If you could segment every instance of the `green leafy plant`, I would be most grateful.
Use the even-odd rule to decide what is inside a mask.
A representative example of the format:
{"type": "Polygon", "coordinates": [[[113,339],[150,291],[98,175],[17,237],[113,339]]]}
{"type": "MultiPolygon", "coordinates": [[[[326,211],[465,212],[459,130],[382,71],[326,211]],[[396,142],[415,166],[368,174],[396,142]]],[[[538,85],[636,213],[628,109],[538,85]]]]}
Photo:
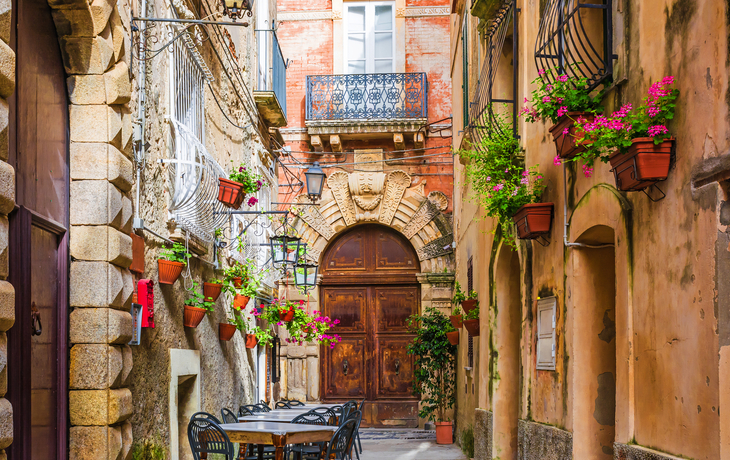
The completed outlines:
{"type": "Polygon", "coordinates": [[[308,314],[303,300],[296,303],[285,299],[276,299],[269,305],[263,305],[253,310],[253,315],[265,321],[271,326],[275,325],[282,326],[287,329],[290,337],[285,340],[289,343],[302,343],[325,344],[333,348],[342,338],[337,334],[332,334],[328,332],[339,323],[337,319],[333,320],[326,316],[321,315],[318,310],[308,314]],[[292,319],[288,321],[283,320],[286,315],[291,315],[292,319]]]}
{"type": "Polygon", "coordinates": [[[161,440],[152,441],[152,440],[147,439],[143,441],[135,444],[132,450],[132,460],[166,460],[166,453],[161,440]]]}
{"type": "Polygon", "coordinates": [[[166,247],[161,250],[159,259],[163,259],[174,262],[178,262],[186,264],[191,255],[183,244],[176,242],[175,241],[170,249],[166,247]]]}
{"type": "Polygon", "coordinates": [[[268,329],[263,329],[256,325],[253,330],[253,334],[256,336],[258,344],[261,346],[266,346],[270,345],[273,340],[273,334],[271,330],[267,328],[268,329]]]}
{"type": "Polygon", "coordinates": [[[470,160],[466,168],[468,178],[475,193],[475,198],[485,210],[488,216],[496,218],[508,245],[514,248],[516,231],[511,217],[525,204],[539,202],[544,186],[542,177],[535,166],[525,169],[518,140],[514,138],[510,124],[503,115],[495,114],[495,121],[497,128],[493,129],[479,141],[479,148],[472,150],[463,150],[458,153],[470,160]]]}
{"type": "Polygon", "coordinates": [[[425,419],[439,422],[446,421],[446,411],[452,408],[455,402],[455,384],[456,380],[455,367],[456,353],[457,347],[449,343],[446,333],[456,331],[448,318],[434,308],[427,308],[424,315],[412,315],[407,322],[410,331],[417,334],[407,348],[407,353],[414,356],[415,360],[414,382],[412,390],[414,395],[423,395],[419,416],[425,419]]]}
{"type": "Polygon", "coordinates": [[[458,306],[462,301],[466,300],[466,296],[462,290],[461,289],[460,283],[456,280],[454,287],[454,295],[452,299],[452,303],[458,307],[456,308],[460,308],[458,306]]]}
{"type": "Polygon", "coordinates": [[[197,282],[193,281],[192,286],[188,291],[190,292],[190,296],[184,301],[185,305],[204,309],[209,313],[214,310],[215,303],[206,299],[203,294],[199,288],[200,286],[197,282]]]}
{"type": "Polygon", "coordinates": [[[538,86],[532,93],[531,101],[526,98],[524,102],[533,105],[523,107],[519,113],[529,122],[533,123],[543,119],[549,119],[554,125],[563,116],[571,112],[598,112],[603,95],[602,91],[591,97],[587,77],[573,77],[563,74],[559,74],[553,69],[540,69],[538,77],[531,84],[538,86]],[[547,77],[555,75],[554,82],[549,81],[547,77]]]}
{"type": "Polygon", "coordinates": [[[210,279],[209,279],[208,283],[213,284],[221,284],[225,285],[225,281],[226,282],[224,279],[216,278],[215,277],[210,279]]]}
{"type": "Polygon", "coordinates": [[[474,432],[473,428],[470,424],[468,427],[461,432],[460,443],[461,448],[467,458],[473,458],[475,454],[474,451],[474,432]]]}
{"type": "Polygon", "coordinates": [[[479,319],[479,306],[475,306],[474,308],[464,315],[463,319],[466,320],[479,319]]]}
{"type": "Polygon", "coordinates": [[[467,300],[475,300],[478,298],[478,294],[475,290],[471,290],[468,295],[467,300]]]}
{"type": "MultiPolygon", "coordinates": [[[[251,194],[258,192],[263,187],[268,185],[267,181],[262,175],[254,173],[242,164],[237,167],[233,164],[229,176],[229,180],[242,184],[244,193],[251,194]]],[[[256,204],[257,200],[252,203],[249,199],[249,206],[256,204]]]]}
{"type": "Polygon", "coordinates": [[[584,133],[583,137],[577,140],[585,146],[586,150],[578,154],[573,160],[580,158],[583,162],[583,173],[588,177],[592,175],[594,160],[599,159],[604,163],[609,160],[610,155],[616,151],[626,153],[632,144],[632,140],[638,138],[652,138],[657,145],[671,137],[666,124],[673,119],[676,106],[675,102],[679,94],[679,90],[669,88],[674,82],[674,77],[668,76],[663,79],[651,85],[646,96],[638,108],[634,109],[632,104],[626,104],[609,116],[598,116],[592,121],[580,118],[576,121],[576,126],[584,133]]]}
{"type": "Polygon", "coordinates": [[[455,316],[463,315],[463,312],[460,306],[458,304],[453,308],[452,315],[455,316]]]}
{"type": "Polygon", "coordinates": [[[248,332],[247,331],[247,324],[245,320],[242,315],[236,315],[235,312],[232,318],[228,318],[228,323],[236,326],[236,329],[244,333],[248,332]]]}

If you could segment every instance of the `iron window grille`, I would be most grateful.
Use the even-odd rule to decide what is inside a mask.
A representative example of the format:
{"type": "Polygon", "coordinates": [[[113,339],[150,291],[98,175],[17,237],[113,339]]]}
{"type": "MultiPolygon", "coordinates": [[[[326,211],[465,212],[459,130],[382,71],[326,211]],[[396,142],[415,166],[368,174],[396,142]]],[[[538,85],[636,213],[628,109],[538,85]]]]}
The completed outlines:
{"type": "Polygon", "coordinates": [[[259,51],[258,64],[257,89],[260,91],[273,91],[281,107],[285,117],[287,112],[286,107],[286,74],[287,66],[282,53],[276,32],[275,30],[267,29],[257,29],[255,31],[258,44],[258,53],[259,51]]]}
{"type": "Polygon", "coordinates": [[[518,112],[516,102],[518,71],[516,55],[519,49],[518,34],[516,0],[507,0],[500,7],[486,29],[486,56],[478,79],[474,102],[470,102],[469,117],[469,128],[473,144],[477,149],[482,139],[495,130],[499,130],[496,117],[496,113],[509,113],[510,109],[513,133],[517,138],[517,116],[518,112]],[[495,93],[495,83],[504,49],[510,29],[512,33],[512,84],[510,89],[510,95],[497,97],[495,93]]]}
{"type": "Polygon", "coordinates": [[[428,85],[426,73],[386,73],[381,74],[316,75],[307,77],[306,98],[306,121],[314,121],[363,119],[361,120],[420,119],[427,118],[427,99],[428,85]]]}
{"type": "Polygon", "coordinates": [[[558,72],[549,73],[544,77],[553,82],[557,75],[564,74],[577,78],[585,77],[591,90],[606,81],[610,81],[613,73],[613,60],[618,58],[613,52],[612,0],[592,0],[597,3],[589,3],[585,0],[548,0],[545,7],[538,32],[535,50],[535,62],[538,69],[554,69],[558,72]],[[598,31],[591,25],[600,22],[602,30],[598,31]],[[595,43],[602,39],[602,43],[595,43]]]}

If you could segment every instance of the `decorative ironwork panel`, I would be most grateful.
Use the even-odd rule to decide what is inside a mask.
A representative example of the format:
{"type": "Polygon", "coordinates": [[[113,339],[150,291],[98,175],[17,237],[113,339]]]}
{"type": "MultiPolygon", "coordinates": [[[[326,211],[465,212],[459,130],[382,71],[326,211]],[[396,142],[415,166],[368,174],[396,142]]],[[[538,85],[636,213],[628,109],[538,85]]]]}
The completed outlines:
{"type": "Polygon", "coordinates": [[[487,43],[485,60],[481,70],[476,89],[475,100],[470,103],[469,128],[474,147],[478,148],[481,139],[491,131],[499,128],[497,124],[495,115],[496,111],[506,114],[511,110],[511,118],[514,132],[516,137],[516,126],[517,108],[514,97],[517,93],[517,60],[513,58],[511,62],[505,63],[512,66],[510,74],[512,85],[508,89],[506,96],[498,97],[495,93],[495,89],[502,90],[506,88],[495,88],[495,81],[500,69],[507,37],[511,35],[513,56],[519,50],[518,43],[518,28],[515,20],[516,14],[515,0],[507,0],[500,7],[487,28],[487,43]]]}
{"type": "Polygon", "coordinates": [[[613,70],[613,60],[617,57],[613,54],[612,19],[612,0],[590,0],[595,3],[590,3],[586,0],[549,0],[546,4],[538,33],[535,50],[535,61],[538,69],[554,69],[558,71],[547,75],[547,79],[553,81],[558,74],[566,74],[573,77],[586,77],[591,90],[611,78],[613,70]]]}
{"type": "Polygon", "coordinates": [[[427,118],[427,96],[428,86],[426,73],[390,73],[384,74],[321,75],[315,76],[307,76],[306,107],[306,120],[311,121],[321,120],[384,119],[396,119],[427,118]]]}

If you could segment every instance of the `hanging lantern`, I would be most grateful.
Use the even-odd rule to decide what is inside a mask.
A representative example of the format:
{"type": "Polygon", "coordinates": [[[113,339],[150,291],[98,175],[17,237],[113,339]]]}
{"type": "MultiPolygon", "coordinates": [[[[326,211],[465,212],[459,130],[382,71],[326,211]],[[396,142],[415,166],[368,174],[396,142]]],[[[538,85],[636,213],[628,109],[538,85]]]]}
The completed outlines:
{"type": "Polygon", "coordinates": [[[315,202],[321,198],[323,188],[324,180],[326,176],[325,174],[319,165],[319,163],[315,161],[312,167],[309,168],[305,173],[307,192],[310,199],[315,202]]]}
{"type": "Polygon", "coordinates": [[[252,16],[252,11],[254,0],[221,0],[224,10],[224,15],[228,16],[231,20],[236,21],[236,19],[241,19],[245,15],[252,16]]]}
{"type": "Polygon", "coordinates": [[[316,286],[318,270],[318,264],[308,259],[303,258],[295,265],[294,276],[296,286],[302,288],[306,291],[316,286]]]}
{"type": "Polygon", "coordinates": [[[270,237],[270,245],[272,256],[273,265],[282,264],[294,265],[298,262],[299,256],[300,243],[301,239],[297,237],[285,235],[276,236],[270,237]]]}

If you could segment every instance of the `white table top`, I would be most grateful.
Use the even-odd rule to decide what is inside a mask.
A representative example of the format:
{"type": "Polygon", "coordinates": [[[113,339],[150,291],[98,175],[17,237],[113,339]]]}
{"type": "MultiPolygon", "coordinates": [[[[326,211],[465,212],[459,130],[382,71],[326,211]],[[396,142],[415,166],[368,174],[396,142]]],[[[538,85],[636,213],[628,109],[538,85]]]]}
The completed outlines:
{"type": "Polygon", "coordinates": [[[270,422],[248,422],[246,423],[224,424],[220,425],[223,430],[227,432],[249,432],[268,433],[278,435],[284,435],[296,433],[318,432],[327,431],[334,433],[339,428],[335,426],[327,426],[270,422]]]}

